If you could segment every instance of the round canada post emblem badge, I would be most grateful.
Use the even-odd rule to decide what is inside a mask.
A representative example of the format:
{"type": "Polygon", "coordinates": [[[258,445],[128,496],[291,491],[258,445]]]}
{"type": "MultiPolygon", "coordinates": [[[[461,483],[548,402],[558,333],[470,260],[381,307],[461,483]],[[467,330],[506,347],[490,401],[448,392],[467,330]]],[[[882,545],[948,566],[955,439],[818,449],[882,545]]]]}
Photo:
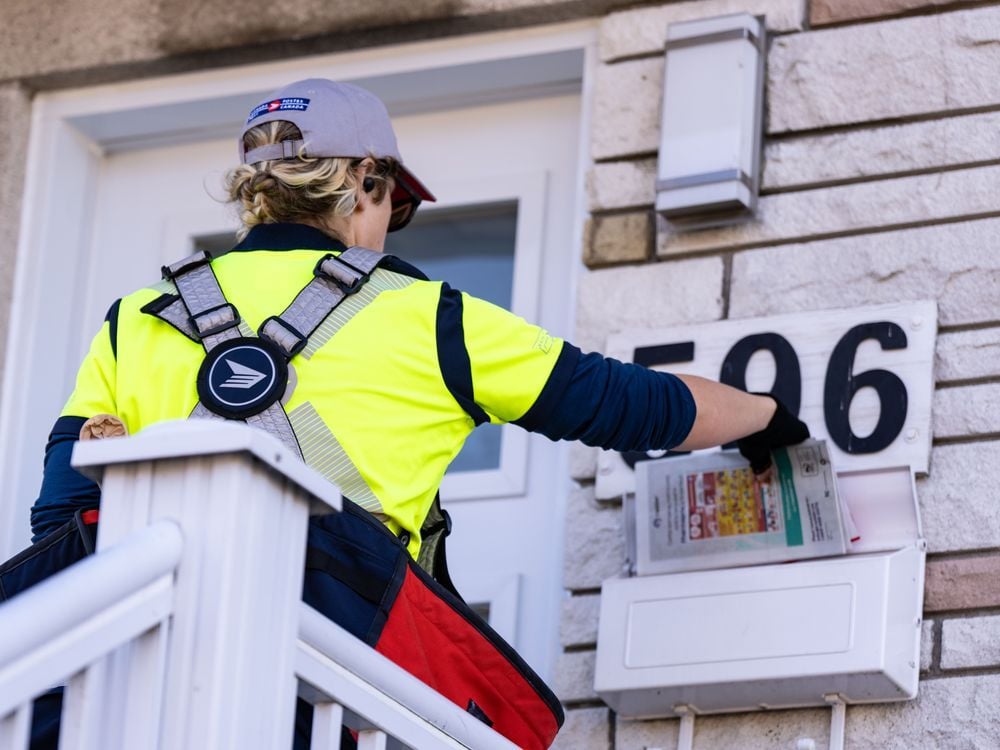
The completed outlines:
{"type": "Polygon", "coordinates": [[[229,419],[242,419],[262,412],[281,397],[287,384],[288,371],[284,356],[277,347],[265,339],[242,337],[222,342],[207,355],[200,368],[197,381],[197,390],[201,401],[210,411],[229,419]]]}

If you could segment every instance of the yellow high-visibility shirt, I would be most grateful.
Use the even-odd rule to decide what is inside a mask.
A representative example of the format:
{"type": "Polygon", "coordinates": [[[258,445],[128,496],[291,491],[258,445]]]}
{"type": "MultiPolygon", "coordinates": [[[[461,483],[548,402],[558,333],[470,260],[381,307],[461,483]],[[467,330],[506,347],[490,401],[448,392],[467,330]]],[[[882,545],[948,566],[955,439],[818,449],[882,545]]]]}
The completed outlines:
{"type": "MultiPolygon", "coordinates": [[[[290,360],[298,381],[285,408],[306,462],[342,489],[345,496],[381,517],[396,534],[404,530],[410,535],[409,550],[416,558],[420,544],[419,530],[447,468],[474,427],[481,422],[503,423],[520,419],[535,405],[550,379],[563,380],[575,361],[563,341],[501,308],[425,278],[417,270],[397,259],[386,259],[359,293],[349,296],[314,333],[307,347],[290,360]]],[[[104,413],[118,416],[132,435],[160,421],[187,418],[197,404],[196,377],[206,353],[202,345],[142,308],[177,290],[167,281],[125,296],[110,313],[79,370],[76,387],[61,414],[85,418],[104,413]]],[[[345,246],[309,226],[276,224],[256,226],[240,245],[211,263],[226,299],[239,310],[243,335],[252,335],[267,317],[280,314],[311,278],[321,256],[342,251],[345,246]]]]}

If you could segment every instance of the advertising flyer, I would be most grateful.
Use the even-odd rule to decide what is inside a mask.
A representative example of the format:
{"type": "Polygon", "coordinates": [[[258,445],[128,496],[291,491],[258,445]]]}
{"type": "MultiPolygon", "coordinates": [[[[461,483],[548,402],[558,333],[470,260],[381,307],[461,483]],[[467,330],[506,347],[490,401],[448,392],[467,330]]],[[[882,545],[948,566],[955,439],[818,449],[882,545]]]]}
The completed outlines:
{"type": "Polygon", "coordinates": [[[773,469],[759,477],[753,474],[747,462],[737,454],[722,453],[675,457],[637,463],[636,468],[637,574],[647,574],[759,564],[843,554],[847,552],[854,532],[838,495],[834,473],[825,442],[812,440],[772,453],[773,469]]]}

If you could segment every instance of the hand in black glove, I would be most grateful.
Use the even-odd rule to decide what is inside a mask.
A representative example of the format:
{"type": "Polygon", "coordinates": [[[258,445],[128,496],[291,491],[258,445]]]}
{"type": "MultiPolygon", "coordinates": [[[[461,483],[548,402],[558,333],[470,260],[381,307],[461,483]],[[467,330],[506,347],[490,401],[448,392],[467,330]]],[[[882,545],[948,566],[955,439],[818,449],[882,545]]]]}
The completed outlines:
{"type": "Polygon", "coordinates": [[[780,401],[769,394],[756,394],[770,396],[778,407],[765,429],[738,440],[737,445],[741,454],[750,461],[752,470],[756,474],[761,474],[771,466],[770,452],[777,448],[799,443],[810,437],[808,426],[792,414],[780,401]]]}

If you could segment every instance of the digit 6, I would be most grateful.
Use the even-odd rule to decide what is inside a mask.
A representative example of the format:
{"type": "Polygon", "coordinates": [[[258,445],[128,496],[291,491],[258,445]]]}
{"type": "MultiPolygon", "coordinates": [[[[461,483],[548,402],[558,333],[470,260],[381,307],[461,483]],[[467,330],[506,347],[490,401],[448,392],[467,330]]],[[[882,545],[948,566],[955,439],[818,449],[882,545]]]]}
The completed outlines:
{"type": "Polygon", "coordinates": [[[834,349],[827,370],[824,389],[824,413],[828,434],[838,447],[849,454],[868,454],[878,452],[889,446],[901,432],[905,422],[908,406],[908,396],[905,385],[897,375],[886,370],[876,369],[856,374],[852,373],[857,348],[866,339],[876,339],[884,350],[906,349],[907,339],[905,332],[895,323],[885,321],[859,325],[851,329],[843,336],[834,349]],[[874,431],[868,437],[858,437],[851,428],[849,417],[850,405],[856,393],[864,387],[871,387],[877,392],[880,403],[880,415],[874,431]]]}

